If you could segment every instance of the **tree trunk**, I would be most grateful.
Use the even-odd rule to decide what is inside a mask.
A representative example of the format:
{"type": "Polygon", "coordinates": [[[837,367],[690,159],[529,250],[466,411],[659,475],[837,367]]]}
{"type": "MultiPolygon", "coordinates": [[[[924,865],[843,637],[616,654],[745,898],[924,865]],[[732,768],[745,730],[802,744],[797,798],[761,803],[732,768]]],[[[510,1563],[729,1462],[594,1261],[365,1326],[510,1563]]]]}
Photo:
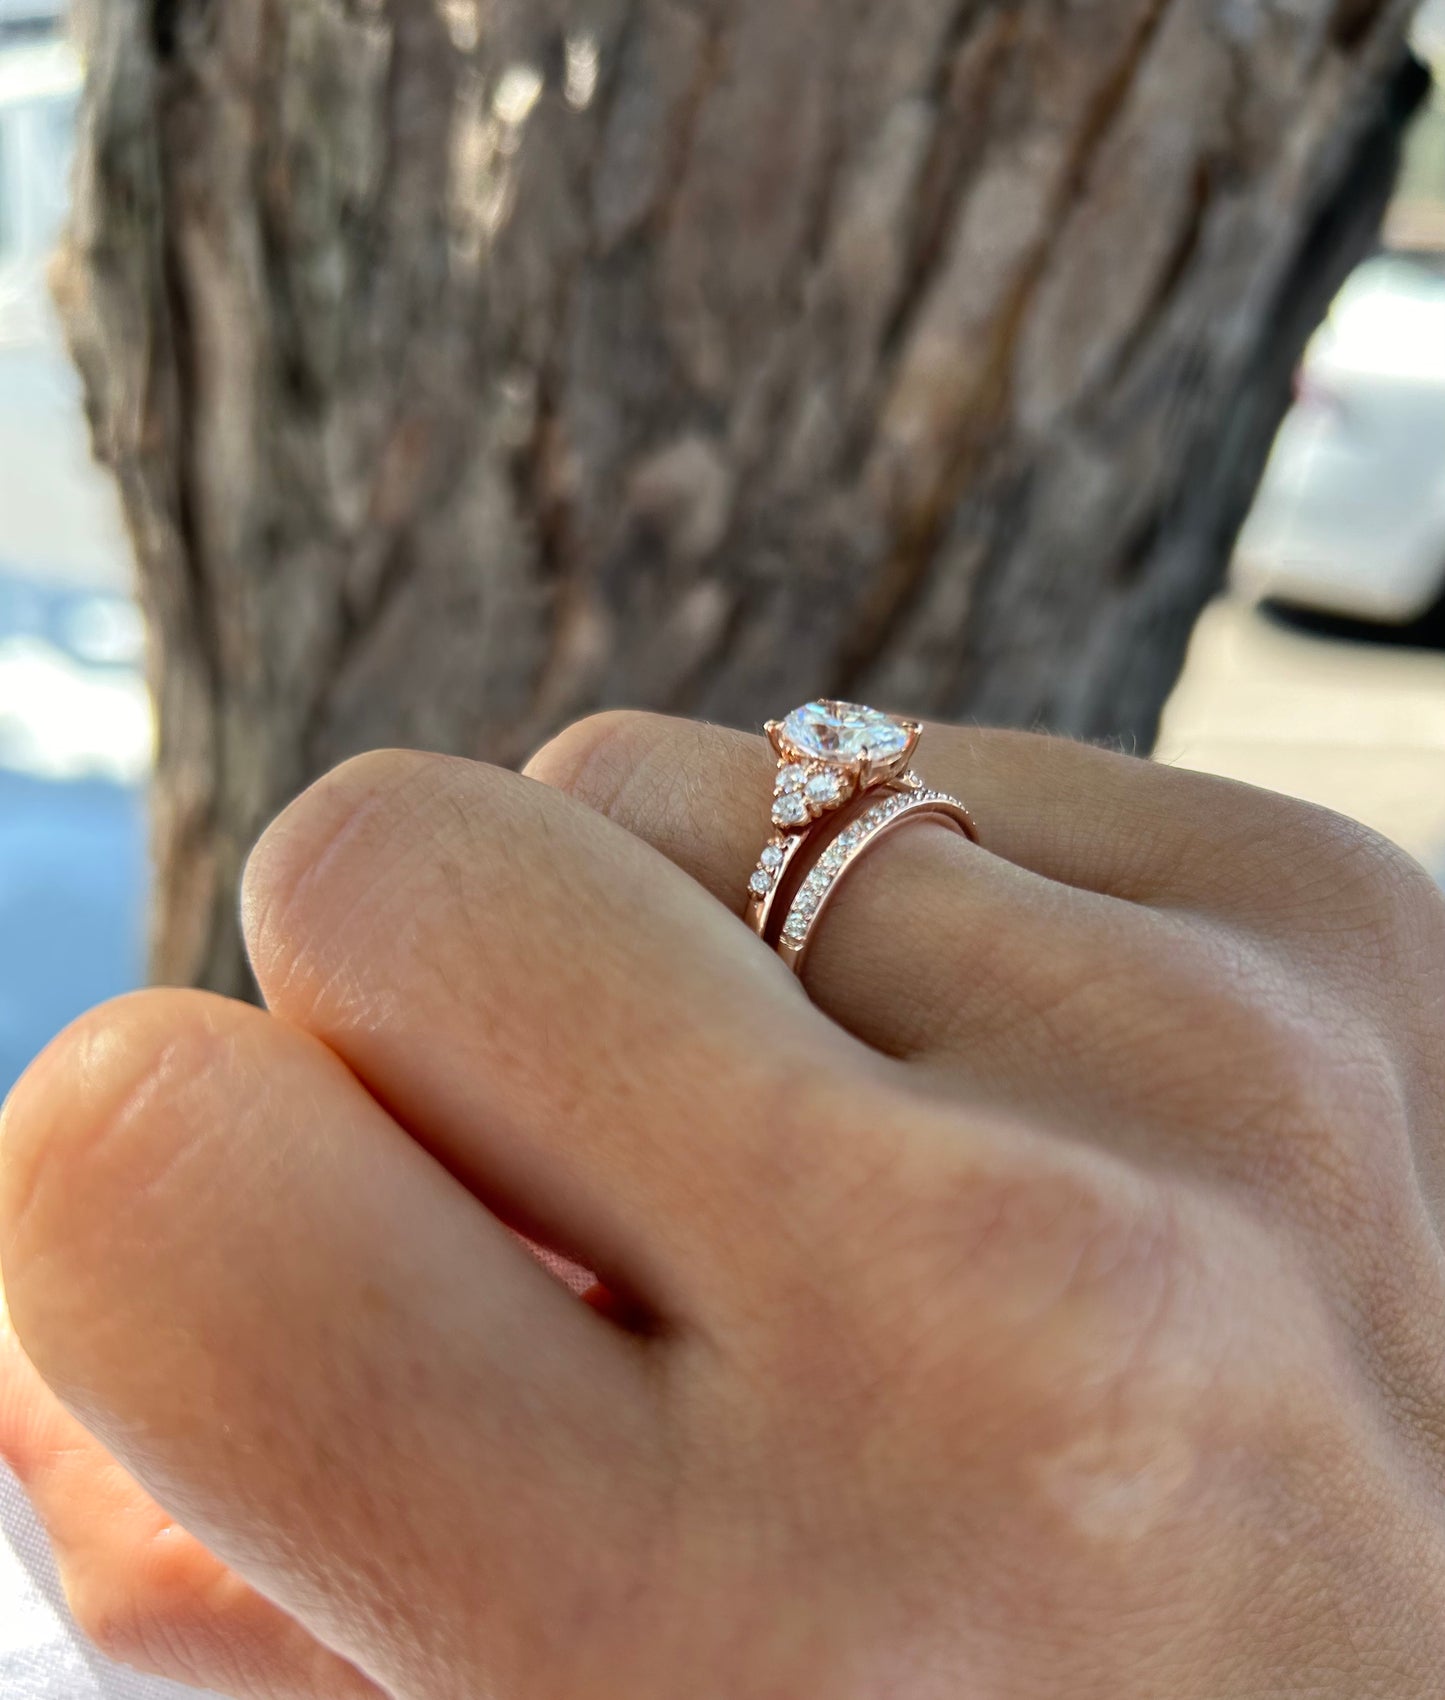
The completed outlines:
{"type": "Polygon", "coordinates": [[[1410,0],[163,0],[91,0],[84,16],[90,77],[68,262],[57,272],[101,452],[120,478],[151,621],[158,714],[156,976],[236,992],[248,985],[234,918],[237,871],[258,830],[308,779],[351,752],[384,743],[425,746],[513,762],[562,721],[619,702],[750,723],[820,690],[923,712],[1149,742],[1196,613],[1217,585],[1309,328],[1377,226],[1401,125],[1424,79],[1402,45],[1410,0]]]}

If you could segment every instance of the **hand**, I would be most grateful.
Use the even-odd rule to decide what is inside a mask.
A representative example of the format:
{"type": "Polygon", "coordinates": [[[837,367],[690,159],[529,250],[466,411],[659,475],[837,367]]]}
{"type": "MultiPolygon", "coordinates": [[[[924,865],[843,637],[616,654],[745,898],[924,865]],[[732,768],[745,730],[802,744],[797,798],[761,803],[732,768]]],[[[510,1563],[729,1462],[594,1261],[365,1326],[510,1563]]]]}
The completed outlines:
{"type": "MultiPolygon", "coordinates": [[[[132,1658],[243,1696],[388,1694],[400,1700],[1250,1700],[1426,1700],[1445,1670],[1445,1139],[1445,904],[1409,859],[1340,818],[1244,788],[1028,735],[929,731],[918,766],[973,807],[986,849],[920,824],[877,848],[830,909],[801,988],[732,915],[764,831],[771,764],[759,739],[634,715],[579,726],[536,758],[533,781],[462,762],[391,753],[353,761],[306,794],[266,835],[247,872],[244,924],[269,1014],[189,992],[152,992],[99,1010],[54,1043],[4,1113],[0,1249],[16,1330],[125,1504],[159,1502],[161,1533],[216,1569],[199,1592],[149,1587],[155,1540],[142,1517],[122,1539],[99,1507],[78,1610],[132,1658]],[[503,1222],[597,1270],[611,1299],[584,1305],[539,1266],[503,1222]],[[232,1604],[270,1623],[224,1664],[232,1604]]],[[[53,1531],[86,1521],[39,1496],[53,1531]]]]}

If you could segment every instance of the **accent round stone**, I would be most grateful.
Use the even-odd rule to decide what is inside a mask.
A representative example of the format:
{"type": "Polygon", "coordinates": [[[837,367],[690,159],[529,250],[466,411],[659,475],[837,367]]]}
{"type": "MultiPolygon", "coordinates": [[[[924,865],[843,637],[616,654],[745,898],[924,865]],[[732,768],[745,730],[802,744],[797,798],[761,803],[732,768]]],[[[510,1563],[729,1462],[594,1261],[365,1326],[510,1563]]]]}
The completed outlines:
{"type": "Polygon", "coordinates": [[[904,752],[912,734],[902,721],[865,706],[820,698],[793,710],[782,723],[782,736],[792,749],[815,760],[838,764],[864,760],[887,760],[904,752]]]}
{"type": "Polygon", "coordinates": [[[799,792],[785,792],[775,801],[772,812],[772,818],[775,823],[784,827],[806,824],[810,818],[807,802],[799,792]]]}
{"type": "Polygon", "coordinates": [[[752,894],[759,897],[765,897],[771,889],[773,881],[770,875],[762,869],[754,872],[749,881],[749,889],[752,894]]]}
{"type": "Polygon", "coordinates": [[[760,859],[763,868],[772,871],[778,869],[782,864],[785,858],[785,853],[782,845],[770,844],[763,848],[760,859]]]}
{"type": "Polygon", "coordinates": [[[803,790],[811,801],[824,804],[835,802],[841,797],[848,782],[846,775],[835,769],[829,769],[815,774],[807,780],[803,790]]]}

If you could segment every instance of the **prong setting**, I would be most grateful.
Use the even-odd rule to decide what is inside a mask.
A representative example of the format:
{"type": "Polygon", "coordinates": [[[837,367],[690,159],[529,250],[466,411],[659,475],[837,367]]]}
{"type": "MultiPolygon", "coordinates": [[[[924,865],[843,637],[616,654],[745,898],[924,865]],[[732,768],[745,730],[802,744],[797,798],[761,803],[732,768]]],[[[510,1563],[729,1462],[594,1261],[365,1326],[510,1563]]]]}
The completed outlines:
{"type": "MultiPolygon", "coordinates": [[[[938,810],[949,801],[928,792],[909,766],[924,729],[919,721],[886,714],[862,705],[821,698],[799,706],[781,720],[768,720],[764,728],[778,763],[771,807],[773,831],[747,881],[747,915],[754,932],[772,939],[770,917],[785,893],[788,909],[776,947],[786,955],[800,940],[806,910],[820,903],[865,834],[861,822],[846,820],[842,830],[831,836],[821,827],[819,835],[828,840],[815,866],[806,867],[816,825],[825,817],[856,803],[862,812],[864,794],[879,790],[882,800],[865,815],[872,836],[926,795],[938,810]],[[788,872],[797,862],[806,865],[802,886],[796,886],[788,872]]],[[[967,821],[966,812],[956,805],[956,824],[967,821]]]]}

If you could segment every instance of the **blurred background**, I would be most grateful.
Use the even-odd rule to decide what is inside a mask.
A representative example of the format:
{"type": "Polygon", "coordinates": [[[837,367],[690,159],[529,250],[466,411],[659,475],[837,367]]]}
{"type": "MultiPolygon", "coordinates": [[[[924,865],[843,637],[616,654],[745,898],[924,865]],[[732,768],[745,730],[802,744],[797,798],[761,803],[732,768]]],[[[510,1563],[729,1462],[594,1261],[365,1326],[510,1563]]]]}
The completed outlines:
{"type": "Polygon", "coordinates": [[[0,1088],[8,1088],[35,1050],[88,1002],[135,985],[142,976],[146,890],[145,785],[153,734],[142,670],[143,629],[132,595],[130,560],[112,482],[91,460],[80,392],[47,291],[47,266],[65,211],[81,68],[64,34],[61,0],[0,0],[0,1088]]]}
{"type": "MultiPolygon", "coordinates": [[[[1228,588],[1201,619],[1159,740],[1160,758],[1294,793],[1351,813],[1393,837],[1445,878],[1445,101],[1445,0],[1431,0],[1416,22],[1416,52],[1436,69],[1437,91],[1415,122],[1380,247],[1351,277],[1296,375],[1295,396],[1237,550],[1228,588]]],[[[0,1092],[58,1027],[86,1006],[142,980],[147,901],[146,790],[155,733],[143,675],[143,626],[132,596],[130,557],[111,480],[92,463],[80,389],[48,297],[46,268],[65,215],[81,66],[64,32],[61,0],[0,0],[0,1092]]]]}

